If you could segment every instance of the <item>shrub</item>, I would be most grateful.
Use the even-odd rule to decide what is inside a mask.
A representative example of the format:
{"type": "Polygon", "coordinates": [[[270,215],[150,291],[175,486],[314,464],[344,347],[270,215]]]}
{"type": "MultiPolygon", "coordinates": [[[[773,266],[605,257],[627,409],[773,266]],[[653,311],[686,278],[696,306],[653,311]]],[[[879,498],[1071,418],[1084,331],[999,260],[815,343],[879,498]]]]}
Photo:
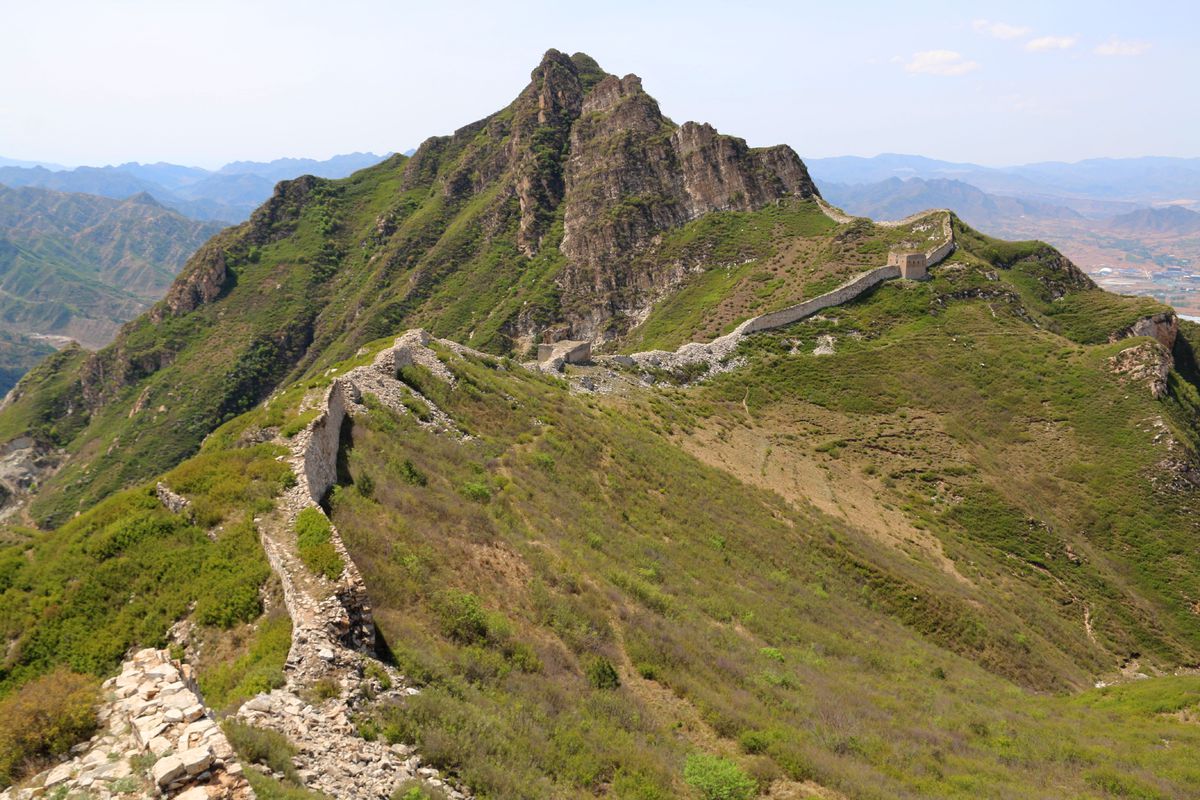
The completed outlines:
{"type": "Polygon", "coordinates": [[[434,788],[415,780],[408,780],[397,787],[390,796],[390,800],[444,800],[446,794],[439,788],[434,788]]]}
{"type": "Polygon", "coordinates": [[[222,723],[222,727],[231,745],[242,760],[266,766],[274,772],[281,773],[291,782],[299,784],[299,778],[291,758],[297,753],[294,747],[283,734],[271,730],[259,728],[229,718],[222,723]]]}
{"type": "Polygon", "coordinates": [[[431,410],[428,405],[419,398],[414,395],[405,395],[401,400],[403,406],[419,420],[427,424],[433,420],[433,415],[431,410]]]}
{"type": "Polygon", "coordinates": [[[338,697],[341,692],[338,682],[332,678],[326,677],[318,680],[311,685],[309,692],[312,698],[316,702],[321,702],[338,697]]]}
{"type": "Polygon", "coordinates": [[[0,703],[0,786],[9,785],[23,777],[25,771],[34,769],[46,761],[67,751],[73,745],[88,738],[97,729],[96,705],[98,701],[98,684],[94,678],[60,668],[48,674],[27,683],[0,703]]]}
{"type": "Polygon", "coordinates": [[[304,564],[315,574],[322,575],[330,580],[336,580],[343,571],[344,563],[332,544],[331,539],[332,528],[330,522],[320,510],[314,507],[304,508],[296,518],[297,547],[299,555],[304,564]]]}
{"type": "Polygon", "coordinates": [[[425,475],[415,467],[411,460],[405,459],[400,466],[399,470],[401,478],[411,485],[423,486],[427,486],[427,479],[425,475]]]}
{"type": "Polygon", "coordinates": [[[392,679],[384,668],[378,662],[372,661],[368,661],[364,669],[364,674],[367,678],[372,679],[379,683],[381,689],[384,691],[390,690],[393,685],[392,679]]]}
{"type": "Polygon", "coordinates": [[[764,731],[748,730],[742,733],[739,737],[739,743],[743,751],[749,754],[760,754],[765,752],[768,748],[770,744],[770,738],[764,731]]]}
{"type": "Polygon", "coordinates": [[[716,756],[704,754],[694,754],[687,757],[684,770],[684,779],[686,783],[696,789],[704,800],[748,800],[758,791],[755,782],[733,761],[716,756]]]}
{"type": "Polygon", "coordinates": [[[478,597],[473,594],[453,591],[442,594],[437,604],[437,611],[442,631],[447,637],[464,644],[472,644],[481,642],[487,638],[488,630],[487,619],[478,597]]]}
{"type": "Polygon", "coordinates": [[[485,503],[489,501],[491,497],[491,488],[485,483],[476,481],[472,481],[464,484],[461,489],[463,495],[467,498],[476,502],[485,503]]]}
{"type": "Polygon", "coordinates": [[[597,689],[617,689],[620,685],[619,676],[611,663],[603,657],[596,657],[589,662],[586,671],[588,681],[591,686],[597,689]]]}

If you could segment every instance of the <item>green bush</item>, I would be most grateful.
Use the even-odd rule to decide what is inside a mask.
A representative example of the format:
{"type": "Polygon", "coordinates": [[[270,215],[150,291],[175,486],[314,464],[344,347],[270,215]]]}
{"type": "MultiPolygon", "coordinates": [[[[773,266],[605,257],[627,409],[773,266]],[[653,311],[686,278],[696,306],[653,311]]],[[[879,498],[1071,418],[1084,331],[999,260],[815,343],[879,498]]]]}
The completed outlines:
{"type": "Polygon", "coordinates": [[[291,783],[300,784],[299,777],[291,760],[296,753],[295,748],[284,735],[275,731],[255,727],[230,718],[222,722],[222,727],[232,747],[243,761],[261,764],[275,772],[283,774],[291,783]]]}
{"type": "Polygon", "coordinates": [[[764,753],[768,748],[772,739],[763,731],[749,730],[743,732],[739,737],[739,743],[743,751],[749,754],[759,754],[764,753]]]}
{"type": "Polygon", "coordinates": [[[427,477],[419,470],[414,465],[411,460],[405,459],[400,466],[399,470],[401,478],[411,485],[423,486],[427,486],[427,477]]]}
{"type": "Polygon", "coordinates": [[[301,560],[314,574],[321,575],[332,581],[340,576],[344,568],[344,563],[332,544],[331,539],[332,528],[330,522],[320,510],[314,507],[304,508],[296,518],[297,548],[301,560]]]}
{"type": "Polygon", "coordinates": [[[415,780],[408,780],[397,787],[390,796],[390,800],[444,800],[446,794],[441,789],[432,787],[415,780]]]}
{"type": "Polygon", "coordinates": [[[437,605],[437,611],[442,632],[448,637],[463,644],[473,644],[482,642],[487,639],[488,631],[487,618],[478,597],[473,594],[454,591],[449,591],[442,594],[437,605]]]}
{"type": "Polygon", "coordinates": [[[27,683],[0,703],[0,786],[10,785],[23,777],[27,771],[34,771],[48,760],[66,752],[76,743],[86,740],[97,728],[96,706],[98,701],[98,682],[93,678],[61,668],[27,683]]]}
{"type": "Polygon", "coordinates": [[[611,663],[603,657],[595,657],[587,665],[586,673],[589,684],[596,689],[617,689],[620,685],[619,676],[611,663]]]}
{"type": "Polygon", "coordinates": [[[491,488],[485,483],[476,481],[472,481],[464,484],[461,489],[462,494],[467,498],[476,502],[485,503],[489,501],[491,497],[491,488]]]}
{"type": "Polygon", "coordinates": [[[684,779],[686,783],[696,789],[704,800],[748,800],[758,791],[755,782],[733,761],[716,756],[704,754],[691,754],[686,761],[684,771],[684,779]]]}

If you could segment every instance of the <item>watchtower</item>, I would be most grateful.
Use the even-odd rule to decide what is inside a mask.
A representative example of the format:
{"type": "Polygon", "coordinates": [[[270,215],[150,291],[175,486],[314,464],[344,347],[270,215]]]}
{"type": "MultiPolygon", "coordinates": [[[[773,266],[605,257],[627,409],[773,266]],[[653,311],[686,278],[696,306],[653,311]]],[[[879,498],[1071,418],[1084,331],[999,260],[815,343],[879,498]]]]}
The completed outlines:
{"type": "Polygon", "coordinates": [[[891,251],[888,257],[888,266],[898,267],[900,271],[900,277],[912,280],[920,280],[928,277],[927,266],[927,258],[925,253],[907,253],[896,251],[891,251]]]}

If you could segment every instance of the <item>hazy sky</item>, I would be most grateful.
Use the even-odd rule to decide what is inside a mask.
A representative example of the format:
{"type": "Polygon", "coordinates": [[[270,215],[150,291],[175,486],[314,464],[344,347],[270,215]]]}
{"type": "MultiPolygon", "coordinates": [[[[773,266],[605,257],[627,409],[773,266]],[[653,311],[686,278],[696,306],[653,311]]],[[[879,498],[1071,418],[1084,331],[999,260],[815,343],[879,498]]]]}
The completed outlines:
{"type": "Polygon", "coordinates": [[[1139,155],[1200,156],[1200,3],[1190,0],[1123,2],[738,2],[508,2],[502,3],[261,0],[87,2],[0,0],[0,156],[74,164],[161,160],[211,167],[233,160],[406,149],[500,109],[518,93],[546,48],[588,52],[610,73],[636,72],[672,119],[706,121],[755,145],[790,143],[803,157],[901,152],[991,164],[1139,155]]]}

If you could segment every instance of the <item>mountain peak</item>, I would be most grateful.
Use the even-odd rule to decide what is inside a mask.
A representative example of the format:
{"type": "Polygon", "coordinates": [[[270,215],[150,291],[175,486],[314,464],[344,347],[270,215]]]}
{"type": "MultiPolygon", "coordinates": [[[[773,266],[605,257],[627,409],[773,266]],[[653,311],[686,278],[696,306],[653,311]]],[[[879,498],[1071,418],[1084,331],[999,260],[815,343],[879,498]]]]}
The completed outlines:
{"type": "Polygon", "coordinates": [[[124,203],[129,204],[151,206],[157,208],[163,209],[167,208],[147,191],[142,191],[132,195],[125,199],[124,203]]]}

